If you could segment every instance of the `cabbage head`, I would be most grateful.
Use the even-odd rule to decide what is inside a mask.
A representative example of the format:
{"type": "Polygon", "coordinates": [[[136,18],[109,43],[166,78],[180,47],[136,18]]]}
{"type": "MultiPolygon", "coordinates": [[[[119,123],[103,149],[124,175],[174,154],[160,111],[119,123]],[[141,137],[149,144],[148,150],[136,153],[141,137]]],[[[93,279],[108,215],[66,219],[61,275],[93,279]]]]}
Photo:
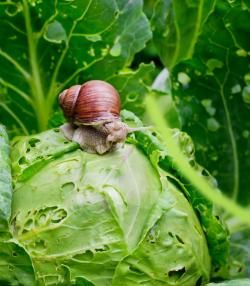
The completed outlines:
{"type": "Polygon", "coordinates": [[[126,143],[123,147],[116,151],[102,156],[83,152],[76,143],[67,141],[56,128],[37,135],[17,138],[12,145],[12,164],[14,188],[11,223],[11,230],[14,242],[24,249],[31,260],[37,285],[56,285],[137,286],[170,285],[193,286],[204,285],[209,279],[211,268],[211,261],[205,236],[199,221],[191,205],[181,191],[167,178],[165,173],[154,166],[145,154],[133,144],[126,143]]]}

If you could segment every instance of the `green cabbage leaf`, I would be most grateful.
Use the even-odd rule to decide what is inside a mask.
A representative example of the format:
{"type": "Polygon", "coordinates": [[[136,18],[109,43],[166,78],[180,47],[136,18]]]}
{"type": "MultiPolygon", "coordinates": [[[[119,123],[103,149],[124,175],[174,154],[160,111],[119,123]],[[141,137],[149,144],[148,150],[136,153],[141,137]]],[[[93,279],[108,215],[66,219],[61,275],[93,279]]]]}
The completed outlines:
{"type": "Polygon", "coordinates": [[[57,128],[40,134],[27,137],[20,137],[13,141],[12,162],[14,186],[11,228],[13,240],[18,242],[27,252],[32,262],[38,283],[45,285],[88,283],[97,286],[120,285],[120,280],[125,285],[191,285],[210,281],[211,261],[203,229],[192,207],[184,195],[172,181],[168,180],[165,172],[154,165],[142,151],[133,144],[126,144],[116,151],[102,156],[81,151],[77,144],[67,141],[57,128]]]}

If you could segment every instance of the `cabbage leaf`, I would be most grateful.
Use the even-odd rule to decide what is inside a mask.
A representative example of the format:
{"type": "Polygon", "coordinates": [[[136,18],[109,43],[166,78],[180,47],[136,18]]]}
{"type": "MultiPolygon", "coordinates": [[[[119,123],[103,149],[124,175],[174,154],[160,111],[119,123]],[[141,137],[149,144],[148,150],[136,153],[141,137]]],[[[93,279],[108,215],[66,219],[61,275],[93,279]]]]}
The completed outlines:
{"type": "MultiPolygon", "coordinates": [[[[228,277],[229,253],[229,233],[227,227],[223,221],[219,218],[218,213],[215,209],[212,203],[205,198],[184,178],[181,176],[181,172],[174,167],[173,160],[158,135],[151,131],[140,131],[131,136],[128,140],[139,147],[148,156],[155,167],[162,169],[167,172],[166,177],[186,196],[199,218],[207,239],[209,249],[212,260],[213,270],[213,275],[216,276],[228,277]]],[[[177,129],[173,129],[173,136],[182,151],[191,165],[196,169],[198,173],[206,179],[212,186],[216,187],[216,182],[209,172],[201,166],[195,161],[194,151],[195,151],[193,143],[190,137],[185,133],[177,129]]],[[[137,127],[142,126],[141,121],[135,115],[128,111],[123,111],[122,114],[124,120],[129,124],[137,127]]]]}
{"type": "Polygon", "coordinates": [[[211,263],[206,241],[201,225],[191,206],[185,197],[172,182],[167,180],[167,176],[159,173],[159,169],[148,160],[147,156],[133,144],[126,144],[116,151],[101,156],[84,152],[74,143],[67,141],[57,128],[39,134],[26,137],[20,137],[13,142],[12,163],[14,183],[14,189],[11,228],[14,240],[24,247],[32,260],[38,282],[43,285],[62,283],[69,285],[77,285],[81,283],[91,283],[96,286],[120,285],[120,280],[125,285],[163,285],[167,283],[175,283],[185,285],[209,281],[211,263]],[[34,167],[39,160],[45,160],[44,164],[38,168],[34,167]]]}

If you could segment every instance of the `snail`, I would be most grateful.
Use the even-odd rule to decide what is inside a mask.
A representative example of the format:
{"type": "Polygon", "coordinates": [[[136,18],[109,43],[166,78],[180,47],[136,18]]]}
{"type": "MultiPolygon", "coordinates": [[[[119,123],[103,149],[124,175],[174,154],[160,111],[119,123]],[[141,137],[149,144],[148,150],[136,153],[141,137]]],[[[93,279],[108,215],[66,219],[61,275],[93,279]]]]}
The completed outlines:
{"type": "Polygon", "coordinates": [[[59,96],[59,103],[68,122],[60,127],[61,130],[67,139],[79,143],[82,149],[90,153],[94,153],[103,154],[114,149],[124,142],[128,134],[129,133],[143,129],[143,127],[139,128],[131,128],[121,121],[120,114],[120,97],[116,89],[109,83],[99,80],[92,80],[80,85],[75,85],[63,91],[59,96]]]}

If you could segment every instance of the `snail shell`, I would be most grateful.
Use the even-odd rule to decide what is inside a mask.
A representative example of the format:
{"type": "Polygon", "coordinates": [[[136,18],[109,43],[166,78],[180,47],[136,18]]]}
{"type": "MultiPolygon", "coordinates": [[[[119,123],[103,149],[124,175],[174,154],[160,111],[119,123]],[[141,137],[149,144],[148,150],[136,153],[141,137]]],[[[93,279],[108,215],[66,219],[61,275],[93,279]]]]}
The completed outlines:
{"type": "Polygon", "coordinates": [[[75,85],[65,90],[60,94],[59,98],[59,102],[62,109],[66,118],[71,122],[81,124],[92,124],[102,122],[109,122],[115,120],[119,120],[120,116],[120,99],[119,95],[117,91],[113,86],[106,82],[99,80],[92,80],[87,82],[82,85],[75,85]]]}

